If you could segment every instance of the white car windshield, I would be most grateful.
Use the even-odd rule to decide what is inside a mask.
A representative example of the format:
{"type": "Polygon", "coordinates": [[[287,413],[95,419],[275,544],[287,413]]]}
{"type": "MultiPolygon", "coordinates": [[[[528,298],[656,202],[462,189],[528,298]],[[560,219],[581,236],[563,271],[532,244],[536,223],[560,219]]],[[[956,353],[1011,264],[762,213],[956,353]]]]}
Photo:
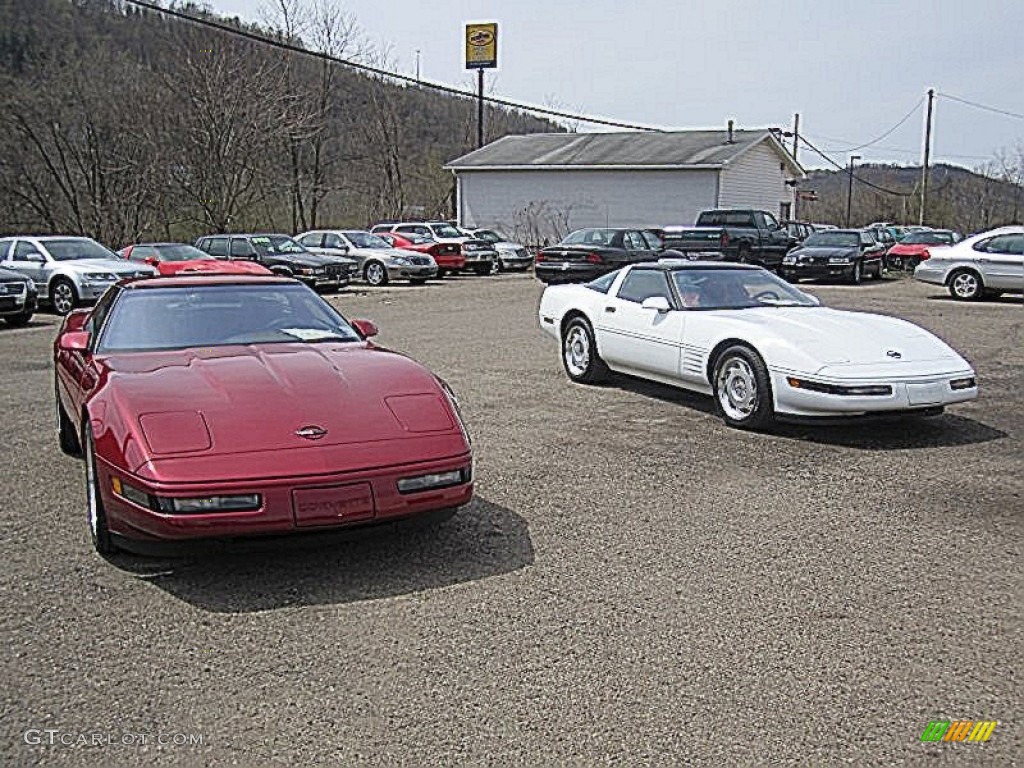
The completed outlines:
{"type": "Polygon", "coordinates": [[[745,309],[776,306],[797,307],[810,307],[819,306],[817,301],[766,270],[760,269],[702,268],[676,270],[671,274],[683,305],[686,309],[745,309]]]}
{"type": "Polygon", "coordinates": [[[116,260],[117,256],[112,252],[93,240],[85,238],[69,238],[42,241],[45,247],[55,261],[68,261],[82,259],[109,259],[116,260]]]}
{"type": "Polygon", "coordinates": [[[446,224],[431,224],[430,227],[435,236],[445,238],[461,238],[466,236],[453,226],[446,224]]]}

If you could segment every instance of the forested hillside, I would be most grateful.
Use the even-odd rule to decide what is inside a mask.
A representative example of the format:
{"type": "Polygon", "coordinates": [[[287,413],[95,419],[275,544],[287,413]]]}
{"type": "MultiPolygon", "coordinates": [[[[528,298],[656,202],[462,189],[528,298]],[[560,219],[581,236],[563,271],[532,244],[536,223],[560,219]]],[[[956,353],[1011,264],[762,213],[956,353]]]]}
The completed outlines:
{"type": "MultiPolygon", "coordinates": [[[[1024,217],[1024,151],[1004,153],[976,171],[940,163],[930,169],[926,225],[953,229],[965,233],[981,231],[1005,224],[1020,223],[1024,217]]],[[[851,225],[860,226],[877,221],[890,221],[900,223],[918,223],[920,207],[921,167],[866,164],[856,167],[851,199],[851,225]]],[[[801,182],[799,190],[814,190],[819,200],[812,202],[800,201],[798,214],[801,219],[843,225],[846,217],[849,176],[845,171],[810,171],[807,179],[801,182]]]]}
{"type": "MultiPolygon", "coordinates": [[[[109,0],[0,0],[0,234],[19,231],[80,232],[116,247],[139,238],[189,239],[201,232],[258,229],[295,231],[318,226],[363,225],[375,219],[411,215],[450,216],[453,179],[440,165],[474,147],[476,102],[361,74],[343,66],[284,51],[109,0]]],[[[339,56],[353,56],[387,67],[387,56],[366,44],[366,34],[331,0],[287,2],[298,14],[262,28],[226,23],[339,56]]],[[[513,111],[487,108],[487,141],[509,133],[560,130],[557,125],[513,111]]],[[[174,6],[197,16],[206,13],[190,2],[174,6]]]]}

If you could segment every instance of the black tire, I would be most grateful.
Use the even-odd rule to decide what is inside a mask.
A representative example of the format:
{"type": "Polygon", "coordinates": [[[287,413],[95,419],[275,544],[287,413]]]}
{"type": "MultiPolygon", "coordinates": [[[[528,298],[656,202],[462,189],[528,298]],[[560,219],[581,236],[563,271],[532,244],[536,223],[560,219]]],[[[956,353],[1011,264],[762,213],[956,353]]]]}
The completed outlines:
{"type": "Polygon", "coordinates": [[[91,426],[86,418],[84,421],[82,441],[85,449],[87,508],[87,519],[89,526],[90,538],[97,553],[104,556],[113,554],[116,550],[111,534],[109,530],[100,492],[96,466],[95,449],[91,426]]]}
{"type": "Polygon", "coordinates": [[[80,301],[77,291],[73,283],[65,277],[58,277],[53,280],[49,287],[49,300],[56,314],[61,316],[65,316],[75,309],[79,305],[80,301]]]}
{"type": "Polygon", "coordinates": [[[715,359],[711,381],[717,410],[726,425],[739,429],[760,430],[771,426],[775,421],[771,384],[767,368],[760,355],[748,346],[737,344],[725,348],[715,359]]]}
{"type": "Polygon", "coordinates": [[[876,265],[875,273],[874,274],[874,278],[879,281],[883,279],[885,270],[884,267],[884,260],[879,260],[876,265]]]}
{"type": "Polygon", "coordinates": [[[750,248],[747,244],[742,244],[738,247],[737,254],[737,261],[742,264],[747,264],[751,263],[751,253],[750,248]]]}
{"type": "Polygon", "coordinates": [[[33,312],[24,312],[19,314],[7,316],[4,319],[9,327],[22,327],[28,324],[33,315],[33,312]]]}
{"type": "Polygon", "coordinates": [[[369,285],[376,286],[382,286],[387,284],[389,280],[387,268],[379,262],[373,261],[369,261],[364,267],[363,273],[364,279],[369,285]]]}
{"type": "Polygon", "coordinates": [[[970,269],[958,269],[951,274],[947,283],[949,292],[953,298],[962,301],[974,301],[982,298],[985,290],[981,277],[978,273],[970,269]]]}
{"type": "Polygon", "coordinates": [[[862,262],[858,260],[859,261],[855,261],[849,279],[850,284],[858,285],[862,282],[863,274],[862,262]]]}
{"type": "Polygon", "coordinates": [[[561,346],[563,367],[571,380],[578,383],[591,384],[599,383],[608,377],[609,370],[598,354],[595,338],[591,327],[585,318],[578,316],[570,320],[563,333],[561,346]]]}
{"type": "Polygon", "coordinates": [[[427,284],[427,278],[410,278],[409,282],[412,285],[421,286],[427,284]]]}
{"type": "Polygon", "coordinates": [[[447,274],[447,270],[443,268],[438,268],[436,278],[440,279],[444,278],[447,274]]]}
{"type": "Polygon", "coordinates": [[[913,272],[920,263],[920,258],[916,257],[908,257],[904,263],[904,267],[906,271],[913,272]]]}
{"type": "Polygon", "coordinates": [[[493,264],[484,265],[476,266],[472,269],[477,276],[485,276],[490,275],[493,269],[493,264]]]}
{"type": "Polygon", "coordinates": [[[81,443],[72,423],[61,403],[55,385],[56,415],[57,427],[59,446],[62,452],[69,456],[78,457],[82,457],[82,448],[81,443]]]}

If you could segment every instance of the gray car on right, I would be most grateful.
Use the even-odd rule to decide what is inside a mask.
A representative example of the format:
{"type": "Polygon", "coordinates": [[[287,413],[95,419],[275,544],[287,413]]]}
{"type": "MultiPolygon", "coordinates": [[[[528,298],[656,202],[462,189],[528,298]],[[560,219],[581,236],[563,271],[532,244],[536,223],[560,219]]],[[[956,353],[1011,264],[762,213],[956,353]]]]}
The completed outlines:
{"type": "Polygon", "coordinates": [[[1005,292],[1024,292],[1024,226],[1015,225],[996,229],[969,237],[953,246],[929,248],[914,272],[915,279],[927,283],[944,286],[955,299],[967,301],[997,296],[1005,292]]]}
{"type": "Polygon", "coordinates": [[[497,253],[496,265],[499,272],[503,271],[528,270],[533,264],[533,255],[522,245],[510,240],[500,232],[488,229],[477,229],[475,230],[467,230],[471,236],[490,243],[497,253]]]}

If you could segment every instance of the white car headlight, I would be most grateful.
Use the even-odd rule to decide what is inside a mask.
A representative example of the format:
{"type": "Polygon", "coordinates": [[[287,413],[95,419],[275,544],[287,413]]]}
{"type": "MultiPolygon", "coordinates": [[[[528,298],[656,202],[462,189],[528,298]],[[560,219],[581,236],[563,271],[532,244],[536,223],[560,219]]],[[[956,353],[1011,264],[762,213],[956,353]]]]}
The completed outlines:
{"type": "Polygon", "coordinates": [[[398,266],[409,266],[413,263],[411,261],[403,257],[393,257],[392,260],[393,263],[398,266]]]}
{"type": "Polygon", "coordinates": [[[84,277],[88,280],[101,281],[115,281],[119,278],[114,274],[109,272],[91,272],[89,273],[85,273],[84,277]]]}

